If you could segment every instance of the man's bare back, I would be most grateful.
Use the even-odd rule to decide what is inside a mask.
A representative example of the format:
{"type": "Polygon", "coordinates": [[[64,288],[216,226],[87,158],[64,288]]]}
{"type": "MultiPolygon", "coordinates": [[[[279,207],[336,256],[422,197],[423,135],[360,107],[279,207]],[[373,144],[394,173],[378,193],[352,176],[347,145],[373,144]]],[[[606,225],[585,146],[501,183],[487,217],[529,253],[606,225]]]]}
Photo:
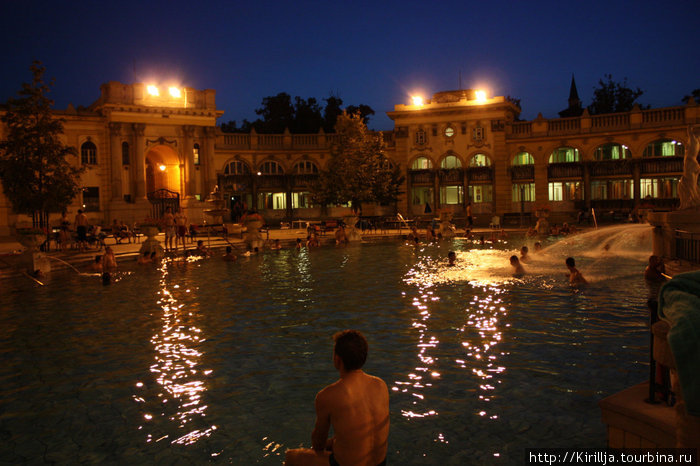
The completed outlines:
{"type": "Polygon", "coordinates": [[[324,429],[325,424],[333,424],[334,434],[332,449],[335,460],[342,465],[378,465],[386,458],[388,431],[389,433],[389,396],[387,387],[383,380],[365,373],[361,370],[348,372],[344,377],[320,391],[316,398],[317,426],[312,437],[316,448],[316,434],[319,434],[319,445],[325,445],[328,429],[324,429]]]}
{"type": "Polygon", "coordinates": [[[367,342],[359,332],[348,330],[335,334],[336,344],[333,356],[334,365],[340,374],[340,379],[324,388],[316,395],[316,422],[312,435],[312,448],[287,450],[285,464],[289,466],[298,465],[341,465],[376,466],[385,464],[389,426],[389,395],[387,387],[383,380],[365,373],[360,369],[365,361],[367,353],[367,342]],[[332,425],[335,437],[327,439],[332,425]]]}

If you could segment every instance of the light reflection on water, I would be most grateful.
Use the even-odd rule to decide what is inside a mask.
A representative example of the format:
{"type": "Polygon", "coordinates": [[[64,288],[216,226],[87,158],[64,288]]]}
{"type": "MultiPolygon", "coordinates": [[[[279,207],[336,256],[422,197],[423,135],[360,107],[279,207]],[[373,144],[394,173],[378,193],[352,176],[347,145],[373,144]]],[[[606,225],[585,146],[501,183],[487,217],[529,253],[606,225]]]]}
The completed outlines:
{"type": "Polygon", "coordinates": [[[80,458],[79,452],[101,452],[91,460],[141,462],[156,455],[161,462],[203,462],[215,458],[234,463],[279,464],[285,449],[309,443],[314,420],[313,397],[318,390],[337,378],[331,363],[332,333],[343,328],[360,328],[371,342],[367,371],[383,378],[391,389],[390,462],[404,464],[449,461],[465,464],[520,463],[524,448],[544,446],[604,447],[604,432],[597,407],[598,399],[644,379],[647,343],[642,282],[643,257],[590,255],[577,258],[581,270],[593,285],[582,290],[571,289],[565,281],[562,250],[534,255],[524,279],[513,279],[507,259],[525,240],[513,238],[495,245],[462,240],[417,248],[392,243],[297,251],[287,250],[243,258],[234,264],[212,259],[171,263],[154,270],[139,269],[108,288],[76,276],[28,294],[19,289],[14,297],[36,312],[27,320],[14,299],[0,298],[0,306],[9,310],[0,317],[0,352],[8,364],[0,370],[2,410],[9,413],[1,427],[12,436],[0,450],[3,458],[30,458],[33,439],[38,436],[57,459],[80,458]],[[446,267],[447,250],[457,251],[457,267],[446,267]],[[85,434],[70,438],[77,426],[85,426],[85,434]],[[19,399],[33,399],[31,409],[19,399]],[[60,401],[62,415],[51,408],[60,401]]]}

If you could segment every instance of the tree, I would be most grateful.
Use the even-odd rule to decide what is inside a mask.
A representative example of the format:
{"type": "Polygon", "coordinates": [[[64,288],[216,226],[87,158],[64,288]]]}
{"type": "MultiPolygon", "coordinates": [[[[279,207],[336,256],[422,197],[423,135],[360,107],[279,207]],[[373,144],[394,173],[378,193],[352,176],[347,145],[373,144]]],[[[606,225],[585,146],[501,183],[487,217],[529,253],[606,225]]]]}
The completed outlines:
{"type": "Polygon", "coordinates": [[[361,104],[358,106],[351,105],[346,108],[346,112],[349,114],[359,114],[364,125],[368,125],[370,115],[374,115],[375,111],[369,106],[364,104],[361,104]]]}
{"type": "Polygon", "coordinates": [[[292,133],[301,134],[307,134],[318,133],[323,123],[323,119],[321,113],[321,108],[316,99],[312,97],[306,100],[295,96],[294,113],[294,117],[293,126],[289,128],[292,133]]]}
{"type": "Polygon", "coordinates": [[[331,95],[325,99],[326,105],[324,109],[323,120],[324,121],[323,126],[324,132],[328,133],[332,133],[335,131],[335,127],[338,117],[343,113],[342,106],[343,102],[341,98],[337,96],[331,95]]]}
{"type": "Polygon", "coordinates": [[[77,157],[77,152],[74,147],[66,146],[61,142],[60,137],[63,132],[63,120],[53,116],[51,108],[54,102],[46,96],[50,89],[43,81],[44,68],[37,60],[30,67],[33,77],[31,84],[23,83],[17,98],[12,98],[7,101],[6,112],[1,119],[7,127],[7,137],[0,144],[0,179],[3,189],[15,212],[33,216],[33,227],[48,228],[49,212],[63,212],[80,191],[79,178],[83,170],[75,164],[69,163],[68,156],[77,157]]]}
{"type": "Polygon", "coordinates": [[[690,95],[686,95],[681,99],[684,104],[687,104],[691,97],[693,98],[696,103],[700,103],[700,88],[693,90],[690,95]]]}
{"type": "Polygon", "coordinates": [[[253,125],[258,132],[263,133],[283,133],[285,129],[292,128],[295,118],[294,107],[291,102],[291,98],[289,94],[283,92],[274,96],[270,96],[263,99],[262,103],[262,107],[256,110],[256,114],[262,116],[262,120],[258,119],[253,125]]]}
{"type": "Polygon", "coordinates": [[[611,73],[604,76],[607,81],[600,79],[598,88],[594,88],[594,95],[592,103],[588,108],[590,114],[599,114],[625,112],[632,110],[636,100],[645,92],[639,88],[634,89],[628,88],[627,77],[620,83],[613,81],[611,73]]]}
{"type": "Polygon", "coordinates": [[[350,203],[354,211],[360,211],[363,203],[390,203],[396,201],[400,193],[399,189],[404,180],[398,168],[392,165],[384,153],[384,141],[381,133],[370,132],[364,123],[360,114],[348,114],[344,112],[338,117],[335,130],[339,137],[338,144],[332,148],[328,169],[320,172],[318,182],[312,190],[312,197],[315,203],[323,205],[350,203]]]}

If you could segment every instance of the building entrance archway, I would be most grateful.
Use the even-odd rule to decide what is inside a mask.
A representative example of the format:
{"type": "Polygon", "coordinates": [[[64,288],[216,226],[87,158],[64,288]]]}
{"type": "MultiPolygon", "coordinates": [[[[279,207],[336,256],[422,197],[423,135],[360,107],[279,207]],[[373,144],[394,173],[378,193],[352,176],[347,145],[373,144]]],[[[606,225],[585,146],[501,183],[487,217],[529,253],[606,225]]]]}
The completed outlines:
{"type": "Polygon", "coordinates": [[[164,145],[159,145],[150,148],[146,154],[146,192],[149,193],[164,189],[177,193],[182,197],[182,172],[178,155],[171,147],[164,145]]]}

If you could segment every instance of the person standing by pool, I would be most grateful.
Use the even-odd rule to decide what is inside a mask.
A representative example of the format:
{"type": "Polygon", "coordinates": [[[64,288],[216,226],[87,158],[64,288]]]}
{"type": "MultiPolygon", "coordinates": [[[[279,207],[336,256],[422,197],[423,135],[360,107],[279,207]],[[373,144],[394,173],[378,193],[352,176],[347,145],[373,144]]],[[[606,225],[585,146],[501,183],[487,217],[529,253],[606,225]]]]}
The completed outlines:
{"type": "Polygon", "coordinates": [[[361,369],[367,359],[368,347],[366,339],[358,330],[345,330],[334,335],[335,343],[333,357],[333,362],[340,375],[339,380],[321,390],[316,397],[316,421],[312,436],[312,449],[304,448],[288,450],[285,455],[286,466],[305,465],[343,465],[350,464],[376,466],[386,464],[387,441],[389,430],[389,395],[387,387],[383,380],[365,373],[361,369]],[[335,435],[332,439],[327,439],[331,424],[335,435]]]}
{"type": "Polygon", "coordinates": [[[76,229],[77,237],[77,244],[80,252],[86,251],[87,247],[87,238],[88,220],[86,215],[79,209],[74,221],[76,229]]]}
{"type": "Polygon", "coordinates": [[[237,259],[236,255],[232,253],[232,248],[229,244],[229,246],[226,246],[226,252],[222,257],[223,261],[230,262],[235,262],[237,259]]]}
{"type": "Polygon", "coordinates": [[[473,226],[473,222],[472,209],[471,203],[468,203],[466,209],[467,221],[469,229],[470,228],[473,226]]]}
{"type": "Polygon", "coordinates": [[[162,218],[162,222],[164,226],[165,232],[165,251],[168,252],[173,249],[173,241],[175,237],[176,233],[175,220],[172,211],[172,207],[167,207],[164,214],[162,218]]]}
{"type": "Polygon", "coordinates": [[[645,283],[648,289],[647,304],[651,314],[652,324],[658,320],[658,299],[661,286],[665,283],[666,279],[665,274],[665,269],[663,261],[659,256],[651,255],[648,260],[648,265],[644,272],[645,283]]]}
{"type": "Polygon", "coordinates": [[[576,267],[575,264],[575,260],[573,257],[569,257],[564,261],[569,271],[569,280],[571,285],[583,285],[588,283],[587,281],[576,267]]]}
{"type": "Polygon", "coordinates": [[[177,252],[178,243],[181,239],[183,247],[183,250],[187,250],[185,241],[186,241],[188,219],[182,211],[183,210],[179,210],[174,217],[176,228],[176,232],[175,249],[177,252]]]}

